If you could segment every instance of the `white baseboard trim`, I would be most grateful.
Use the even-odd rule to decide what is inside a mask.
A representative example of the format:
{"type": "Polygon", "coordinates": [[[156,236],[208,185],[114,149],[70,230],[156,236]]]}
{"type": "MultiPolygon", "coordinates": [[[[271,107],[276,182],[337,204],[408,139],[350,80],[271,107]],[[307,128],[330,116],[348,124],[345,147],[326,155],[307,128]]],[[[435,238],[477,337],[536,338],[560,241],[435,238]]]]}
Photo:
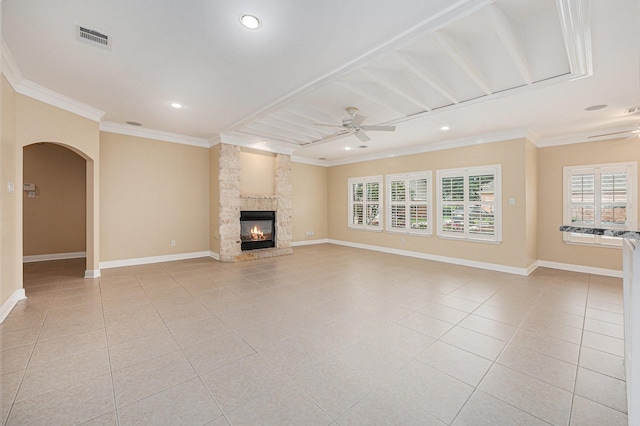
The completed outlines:
{"type": "Polygon", "coordinates": [[[25,289],[18,289],[10,296],[8,300],[3,303],[0,307],[0,325],[4,321],[11,311],[16,304],[21,300],[26,299],[25,289]]]}
{"type": "Polygon", "coordinates": [[[468,260],[443,256],[429,254],[418,252],[390,248],[344,241],[329,239],[328,243],[363,249],[417,258],[471,267],[526,276],[535,268],[531,269],[533,265],[526,268],[519,268],[496,264],[468,260]]]}
{"type": "Polygon", "coordinates": [[[88,279],[99,278],[101,275],[100,269],[96,269],[98,270],[85,270],[85,273],[84,278],[88,279]]]}
{"type": "Polygon", "coordinates": [[[562,263],[547,261],[539,260],[537,264],[541,267],[564,270],[566,271],[575,272],[598,275],[620,278],[624,277],[623,276],[623,271],[579,265],[562,263]]]}
{"type": "Polygon", "coordinates": [[[23,263],[29,263],[46,261],[59,260],[71,259],[82,258],[86,257],[86,252],[71,252],[69,253],[56,253],[39,255],[35,255],[23,256],[23,263]]]}
{"type": "Polygon", "coordinates": [[[210,257],[218,261],[220,260],[220,254],[212,251],[209,251],[209,257],[210,257]]]}
{"type": "Polygon", "coordinates": [[[301,246],[312,245],[329,243],[331,241],[330,240],[326,238],[324,239],[320,239],[308,240],[292,242],[291,245],[292,247],[301,246]]]}
{"type": "Polygon", "coordinates": [[[110,261],[100,262],[100,269],[106,269],[119,267],[132,266],[156,263],[191,259],[211,256],[210,251],[203,251],[199,252],[195,252],[165,255],[156,256],[140,258],[136,258],[110,261]]]}

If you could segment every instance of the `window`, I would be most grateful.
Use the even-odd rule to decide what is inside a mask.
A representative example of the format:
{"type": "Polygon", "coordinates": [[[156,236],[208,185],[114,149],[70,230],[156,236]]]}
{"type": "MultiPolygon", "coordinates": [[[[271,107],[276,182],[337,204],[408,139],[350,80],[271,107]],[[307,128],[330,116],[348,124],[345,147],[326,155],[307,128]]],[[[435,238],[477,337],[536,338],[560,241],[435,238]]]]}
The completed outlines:
{"type": "MultiPolygon", "coordinates": [[[[564,223],[576,226],[617,229],[624,229],[635,227],[637,218],[636,201],[637,163],[614,163],[597,165],[564,167],[563,171],[564,183],[564,223]]],[[[612,246],[621,246],[621,238],[567,233],[563,233],[564,240],[568,242],[612,246]]]]}
{"type": "Polygon", "coordinates": [[[388,175],[386,179],[387,197],[387,222],[386,229],[390,232],[413,233],[417,234],[428,235],[432,234],[431,217],[431,172],[420,172],[418,173],[388,175]]]}
{"type": "Polygon", "coordinates": [[[374,177],[352,178],[349,179],[349,210],[348,227],[358,229],[382,230],[382,196],[381,192],[382,184],[382,176],[372,176],[374,177]]]}
{"type": "Polygon", "coordinates": [[[492,166],[442,170],[437,171],[438,209],[438,236],[473,240],[497,242],[501,242],[501,165],[492,166]]]}

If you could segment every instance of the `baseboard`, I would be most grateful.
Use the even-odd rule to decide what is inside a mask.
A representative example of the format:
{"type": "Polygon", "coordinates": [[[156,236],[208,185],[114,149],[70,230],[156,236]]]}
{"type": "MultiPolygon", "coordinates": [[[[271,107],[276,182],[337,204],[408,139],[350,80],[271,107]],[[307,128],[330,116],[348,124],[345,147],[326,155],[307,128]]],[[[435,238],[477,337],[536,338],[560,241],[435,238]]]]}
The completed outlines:
{"type": "Polygon", "coordinates": [[[363,249],[417,258],[471,267],[526,276],[530,273],[529,270],[531,266],[527,268],[518,268],[497,264],[473,261],[465,259],[455,258],[405,250],[396,249],[378,246],[350,242],[337,240],[329,239],[328,243],[363,249]]]}
{"type": "Polygon", "coordinates": [[[207,251],[203,251],[199,252],[195,252],[166,255],[138,258],[127,259],[111,261],[100,262],[100,269],[106,269],[120,267],[141,265],[173,261],[192,259],[211,256],[211,252],[207,251]]]}
{"type": "Polygon", "coordinates": [[[0,306],[0,325],[4,321],[18,301],[22,300],[26,298],[25,289],[17,289],[9,298],[9,299],[0,306]]]}
{"type": "Polygon", "coordinates": [[[623,271],[579,265],[562,263],[547,261],[539,260],[538,263],[539,266],[549,268],[581,273],[621,278],[623,277],[623,271]]]}
{"type": "Polygon", "coordinates": [[[326,239],[319,239],[300,241],[292,242],[291,245],[292,247],[301,246],[312,245],[329,243],[330,241],[331,240],[324,238],[326,239]]]}
{"type": "Polygon", "coordinates": [[[59,260],[71,259],[84,258],[86,257],[86,252],[71,252],[69,253],[55,253],[49,254],[35,255],[23,256],[23,263],[29,263],[46,261],[59,260]]]}
{"type": "Polygon", "coordinates": [[[218,261],[220,260],[220,254],[212,251],[209,251],[209,257],[210,257],[218,261]]]}
{"type": "Polygon", "coordinates": [[[84,278],[89,279],[98,278],[101,276],[100,269],[96,269],[98,270],[85,270],[85,273],[84,278]]]}

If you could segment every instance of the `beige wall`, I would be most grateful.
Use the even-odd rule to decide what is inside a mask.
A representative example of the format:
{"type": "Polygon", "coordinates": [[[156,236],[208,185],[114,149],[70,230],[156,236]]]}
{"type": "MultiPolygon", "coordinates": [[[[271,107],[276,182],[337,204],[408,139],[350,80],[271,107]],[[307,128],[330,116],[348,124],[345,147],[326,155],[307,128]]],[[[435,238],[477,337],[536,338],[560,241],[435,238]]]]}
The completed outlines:
{"type": "Polygon", "coordinates": [[[209,149],[105,132],[100,132],[101,177],[102,185],[100,197],[101,213],[101,261],[109,261],[204,251],[209,251],[209,149]],[[171,240],[176,240],[176,246],[171,246],[171,240]]]}
{"type": "Polygon", "coordinates": [[[480,262],[495,264],[515,268],[528,268],[531,264],[527,240],[526,221],[527,202],[525,177],[527,173],[526,148],[528,142],[524,139],[515,140],[440,151],[332,167],[328,170],[328,210],[329,238],[338,240],[371,245],[480,262]],[[351,230],[347,228],[347,180],[351,177],[381,175],[396,173],[432,170],[434,183],[432,190],[435,198],[436,190],[435,184],[436,170],[440,169],[502,164],[502,206],[503,226],[502,231],[503,241],[499,244],[494,244],[443,239],[435,236],[425,237],[378,232],[351,230]],[[512,206],[508,204],[509,197],[516,199],[516,205],[512,206]]]}
{"type": "Polygon", "coordinates": [[[298,242],[328,238],[327,194],[328,168],[293,162],[292,167],[292,189],[293,193],[292,202],[293,241],[298,242]],[[306,231],[314,231],[312,236],[306,235],[306,231]]]}
{"type": "Polygon", "coordinates": [[[538,260],[538,243],[537,239],[538,221],[538,162],[537,147],[527,140],[525,148],[525,219],[526,256],[528,264],[532,264],[538,260]]]}
{"type": "Polygon", "coordinates": [[[55,144],[44,143],[25,146],[23,153],[24,167],[23,174],[25,183],[36,184],[35,198],[29,198],[27,191],[21,191],[23,199],[23,252],[25,256],[60,253],[84,252],[86,247],[86,161],[71,150],[55,144]]]}
{"type": "Polygon", "coordinates": [[[209,149],[209,197],[210,219],[209,225],[210,233],[209,250],[214,253],[220,254],[220,237],[219,226],[220,222],[219,218],[220,212],[220,198],[219,175],[220,168],[219,164],[220,150],[220,144],[218,144],[209,149]]]}
{"type": "Polygon", "coordinates": [[[18,163],[18,148],[16,140],[16,94],[3,75],[0,79],[1,88],[0,153],[0,174],[1,178],[0,195],[0,213],[1,225],[0,242],[1,246],[0,257],[0,307],[17,291],[22,288],[22,260],[21,229],[21,201],[20,197],[21,173],[21,168],[18,163]],[[15,191],[12,195],[7,192],[7,185],[10,181],[15,184],[15,191]]]}
{"type": "Polygon", "coordinates": [[[246,196],[270,196],[275,195],[275,154],[243,148],[240,153],[241,173],[240,171],[241,195],[246,196]]]}
{"type": "Polygon", "coordinates": [[[563,167],[567,166],[636,161],[640,161],[640,147],[638,138],[630,138],[543,148],[538,150],[538,198],[539,208],[538,225],[538,255],[540,260],[561,263],[617,270],[622,270],[622,257],[621,250],[617,248],[605,248],[568,244],[564,243],[562,233],[557,230],[563,223],[563,167]]]}

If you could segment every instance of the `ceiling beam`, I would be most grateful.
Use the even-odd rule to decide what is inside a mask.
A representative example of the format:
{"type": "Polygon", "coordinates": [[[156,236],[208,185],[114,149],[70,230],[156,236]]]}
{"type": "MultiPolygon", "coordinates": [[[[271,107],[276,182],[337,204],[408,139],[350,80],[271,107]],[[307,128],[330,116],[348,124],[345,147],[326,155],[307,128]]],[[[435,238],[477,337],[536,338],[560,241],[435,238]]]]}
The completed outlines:
{"type": "Polygon", "coordinates": [[[517,34],[510,19],[504,13],[501,9],[494,5],[489,5],[485,10],[499,38],[506,49],[510,57],[526,84],[532,84],[533,80],[530,67],[523,50],[518,40],[517,34]]]}
{"type": "Polygon", "coordinates": [[[389,102],[379,98],[379,97],[372,94],[368,91],[363,90],[351,84],[347,81],[340,80],[336,80],[335,83],[375,103],[384,108],[402,116],[402,117],[406,117],[407,114],[403,112],[396,108],[389,107],[389,102]]]}
{"type": "Polygon", "coordinates": [[[388,79],[384,77],[378,72],[372,69],[362,68],[359,72],[370,78],[384,87],[395,94],[407,100],[417,106],[421,108],[425,111],[430,111],[433,109],[431,107],[414,96],[407,93],[403,90],[397,87],[397,85],[393,83],[388,79]]]}
{"type": "Polygon", "coordinates": [[[428,85],[454,104],[459,103],[459,100],[452,94],[451,90],[447,88],[445,84],[432,75],[412,57],[408,55],[398,52],[397,52],[392,55],[399,61],[410,71],[428,85]]]}
{"type": "Polygon", "coordinates": [[[447,55],[459,65],[462,69],[481,90],[486,94],[491,94],[492,92],[490,86],[482,74],[473,63],[470,59],[457,44],[452,38],[440,31],[431,34],[444,50],[447,55]]]}

